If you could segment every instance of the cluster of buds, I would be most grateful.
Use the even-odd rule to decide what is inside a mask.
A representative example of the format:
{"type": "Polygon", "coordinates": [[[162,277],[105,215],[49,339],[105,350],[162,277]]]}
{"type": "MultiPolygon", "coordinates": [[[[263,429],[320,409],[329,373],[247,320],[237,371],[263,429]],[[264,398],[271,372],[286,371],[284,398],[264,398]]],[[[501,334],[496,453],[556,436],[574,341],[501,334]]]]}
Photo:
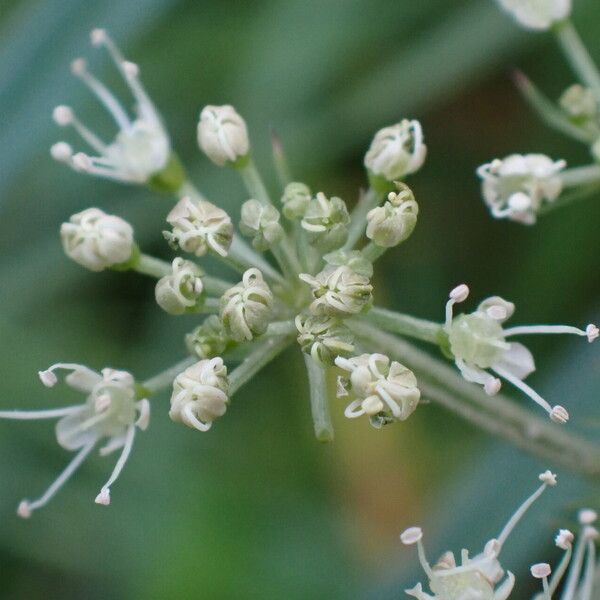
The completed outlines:
{"type": "Polygon", "coordinates": [[[427,576],[433,596],[425,592],[420,583],[405,593],[419,600],[455,600],[470,598],[479,598],[489,600],[507,600],[513,590],[515,578],[511,571],[506,572],[506,578],[502,582],[505,572],[499,561],[499,555],[510,534],[531,505],[535,502],[548,486],[556,486],[556,476],[548,470],[539,476],[541,485],[513,514],[499,535],[487,542],[482,552],[471,558],[468,551],[464,548],[461,553],[461,564],[457,565],[454,554],[449,551],[443,554],[438,562],[432,567],[427,559],[422,542],[423,533],[419,527],[412,527],[404,531],[400,537],[402,543],[407,546],[417,544],[420,563],[427,576]]]}

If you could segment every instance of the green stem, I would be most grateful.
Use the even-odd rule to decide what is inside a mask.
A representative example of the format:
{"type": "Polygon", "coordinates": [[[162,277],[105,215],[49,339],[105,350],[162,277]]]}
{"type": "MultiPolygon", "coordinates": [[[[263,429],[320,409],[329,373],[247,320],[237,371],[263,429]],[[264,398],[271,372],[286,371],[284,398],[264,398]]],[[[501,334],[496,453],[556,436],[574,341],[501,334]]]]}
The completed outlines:
{"type": "Polygon", "coordinates": [[[369,211],[379,205],[383,197],[383,195],[370,187],[360,198],[356,206],[352,212],[351,221],[349,228],[348,238],[343,249],[348,250],[352,249],[361,238],[366,228],[366,217],[369,211]]]}
{"type": "Polygon", "coordinates": [[[308,355],[304,354],[304,358],[308,376],[310,391],[311,411],[313,420],[315,436],[319,442],[331,442],[334,438],[334,433],[330,415],[326,371],[324,367],[315,361],[308,355]]]}
{"type": "Polygon", "coordinates": [[[244,359],[241,364],[232,371],[229,376],[229,392],[231,396],[236,392],[256,374],[292,343],[293,339],[290,335],[283,335],[278,337],[269,337],[258,340],[254,348],[244,359]]]}
{"type": "Polygon", "coordinates": [[[193,356],[189,356],[181,361],[152,377],[142,383],[143,390],[149,395],[154,395],[163,390],[171,386],[173,381],[177,375],[199,360],[193,356]]]}
{"type": "Polygon", "coordinates": [[[583,43],[571,21],[567,19],[555,26],[555,31],[559,42],[572,68],[586,85],[592,90],[598,102],[600,102],[600,74],[594,62],[583,43]]]}
{"type": "Polygon", "coordinates": [[[576,140],[586,144],[590,144],[594,142],[597,136],[592,132],[586,130],[572,123],[563,111],[558,108],[555,103],[542,94],[536,86],[521,72],[516,71],[514,78],[517,87],[526,101],[530,106],[548,126],[576,140]]]}
{"type": "Polygon", "coordinates": [[[218,314],[220,309],[220,300],[217,298],[206,298],[202,305],[198,308],[193,311],[196,314],[218,314]]]}
{"type": "Polygon", "coordinates": [[[250,268],[255,267],[259,269],[267,279],[274,283],[285,285],[286,282],[282,275],[269,264],[264,257],[256,252],[238,235],[234,234],[232,242],[228,254],[223,260],[233,268],[241,273],[250,268]]]}
{"type": "Polygon", "coordinates": [[[438,345],[444,332],[441,324],[385,309],[377,307],[373,307],[369,312],[362,316],[355,318],[350,322],[359,321],[366,321],[386,331],[393,333],[410,337],[438,345]]]}
{"type": "Polygon", "coordinates": [[[131,268],[139,273],[160,279],[165,276],[172,274],[172,265],[167,261],[141,253],[139,259],[131,268]]]}
{"type": "Polygon", "coordinates": [[[249,160],[242,166],[237,169],[250,196],[252,198],[257,200],[266,206],[273,206],[273,205],[259,172],[255,164],[250,157],[249,160]]]}
{"type": "Polygon", "coordinates": [[[562,182],[564,188],[575,187],[590,184],[596,184],[600,183],[600,165],[594,164],[565,170],[560,175],[562,182]]]}
{"type": "Polygon", "coordinates": [[[268,325],[267,330],[264,335],[267,336],[288,336],[292,334],[297,334],[297,330],[295,324],[293,320],[289,320],[287,321],[281,321],[273,322],[268,325]]]}
{"type": "Polygon", "coordinates": [[[504,395],[489,397],[477,386],[466,381],[451,367],[401,339],[383,332],[379,328],[364,322],[358,323],[349,324],[356,334],[372,347],[398,360],[416,372],[419,382],[430,398],[489,432],[500,436],[526,451],[571,469],[594,480],[600,480],[600,446],[566,432],[558,426],[533,414],[504,395]]]}
{"type": "Polygon", "coordinates": [[[385,253],[389,248],[378,246],[371,240],[361,251],[363,257],[373,263],[385,253]]]}
{"type": "Polygon", "coordinates": [[[275,131],[271,130],[271,137],[273,162],[278,179],[281,186],[283,189],[289,182],[293,181],[291,173],[281,140],[275,131]]]}
{"type": "Polygon", "coordinates": [[[557,209],[572,205],[579,201],[587,198],[600,192],[600,182],[597,183],[579,187],[562,194],[558,199],[551,203],[544,204],[538,211],[538,215],[544,215],[557,209]]]}

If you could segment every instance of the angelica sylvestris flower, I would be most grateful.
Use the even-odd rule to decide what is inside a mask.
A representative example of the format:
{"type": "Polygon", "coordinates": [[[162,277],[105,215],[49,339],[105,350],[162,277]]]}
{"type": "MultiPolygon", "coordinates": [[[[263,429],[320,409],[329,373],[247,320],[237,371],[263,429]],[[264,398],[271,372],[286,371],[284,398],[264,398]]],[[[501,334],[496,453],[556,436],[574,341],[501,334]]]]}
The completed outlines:
{"type": "Polygon", "coordinates": [[[370,417],[371,423],[376,427],[398,420],[406,420],[415,410],[421,396],[414,373],[403,365],[381,354],[365,354],[351,358],[336,357],[335,364],[348,374],[338,377],[338,397],[351,396],[352,400],[345,410],[345,417],[356,418],[366,414],[370,417]]]}
{"type": "Polygon", "coordinates": [[[190,352],[201,358],[212,358],[220,355],[226,350],[228,343],[228,338],[221,320],[217,315],[211,315],[206,318],[202,324],[197,327],[190,333],[186,335],[186,344],[190,352]]]}
{"type": "Polygon", "coordinates": [[[204,200],[194,200],[189,197],[183,197],[169,213],[166,220],[172,227],[172,232],[162,232],[170,245],[176,249],[180,248],[184,251],[200,256],[205,255],[210,250],[223,257],[227,255],[233,236],[233,226],[230,218],[224,210],[204,200]]]}
{"type": "Polygon", "coordinates": [[[202,431],[208,431],[211,427],[214,420],[223,415],[226,411],[229,400],[227,393],[228,389],[227,369],[220,357],[201,360],[185,370],[176,377],[173,383],[173,390],[169,415],[173,421],[183,423],[189,427],[202,431]]]}
{"type": "Polygon", "coordinates": [[[536,30],[547,30],[555,23],[565,19],[570,15],[571,11],[572,0],[497,0],[499,5],[513,16],[514,19],[523,27],[536,30]]]}
{"type": "Polygon", "coordinates": [[[335,267],[330,265],[315,276],[303,273],[299,275],[300,279],[310,286],[314,300],[310,304],[309,309],[315,316],[346,316],[358,314],[369,309],[372,302],[372,286],[367,276],[356,272],[348,266],[335,267]]]}
{"type": "Polygon", "coordinates": [[[419,560],[429,580],[429,586],[434,596],[424,592],[420,583],[405,593],[419,600],[458,600],[470,598],[479,598],[487,600],[506,600],[511,594],[515,581],[514,575],[508,570],[503,583],[504,571],[498,559],[501,551],[508,537],[521,518],[547,487],[556,485],[556,478],[549,470],[539,476],[542,485],[515,511],[497,538],[488,541],[482,552],[470,559],[468,550],[463,549],[461,553],[461,565],[457,566],[453,552],[444,553],[438,563],[432,567],[427,560],[422,541],[423,534],[419,527],[412,527],[404,531],[400,536],[401,542],[405,545],[417,544],[419,560]]]}
{"type": "Polygon", "coordinates": [[[539,210],[546,204],[554,202],[561,193],[562,183],[559,173],[566,167],[565,160],[554,161],[543,154],[529,154],[525,155],[513,154],[501,159],[496,159],[479,167],[476,172],[482,181],[482,192],[484,200],[494,218],[507,218],[525,224],[535,224],[539,210]]]}
{"type": "Polygon", "coordinates": [[[285,217],[290,220],[294,220],[303,218],[310,202],[312,197],[309,187],[303,183],[299,182],[290,182],[285,188],[281,200],[283,207],[282,211],[285,217]]]}
{"type": "Polygon", "coordinates": [[[202,109],[197,129],[198,143],[201,149],[213,163],[219,166],[235,163],[249,154],[249,142],[246,124],[244,120],[231,105],[227,105],[221,106],[207,106],[202,109]]]}
{"type": "Polygon", "coordinates": [[[63,248],[67,256],[83,266],[93,271],[101,271],[112,266],[126,262],[132,255],[135,249],[133,229],[130,224],[117,216],[107,214],[97,208],[90,208],[71,216],[69,221],[61,225],[60,232],[63,248]]]}
{"type": "Polygon", "coordinates": [[[225,292],[221,298],[220,309],[220,316],[226,331],[232,339],[239,342],[252,340],[256,336],[265,332],[271,317],[273,302],[273,295],[268,285],[264,280],[261,272],[255,268],[250,268],[243,274],[242,281],[225,292]]]}
{"type": "Polygon", "coordinates": [[[397,124],[383,128],[377,132],[364,159],[364,164],[370,173],[383,178],[390,182],[400,179],[419,170],[426,158],[427,148],[423,141],[423,135],[421,124],[416,120],[404,119],[397,124]]]}
{"type": "Polygon", "coordinates": [[[297,340],[303,352],[310,355],[317,362],[328,365],[332,365],[336,357],[341,356],[345,357],[350,355],[355,351],[353,334],[343,323],[340,319],[333,317],[318,317],[307,315],[297,315],[295,321],[298,332],[297,340]]]}
{"type": "Polygon", "coordinates": [[[76,59],[72,64],[72,73],[81,79],[108,111],[118,127],[118,132],[114,140],[108,144],[83,124],[70,107],[62,105],[55,108],[53,114],[54,121],[61,126],[72,126],[97,156],[90,156],[82,152],[74,154],[68,144],[60,142],[51,147],[51,153],[54,158],[69,165],[76,170],[128,183],[146,183],[167,166],[171,153],[169,138],[157,111],[139,80],[139,69],[137,65],[125,60],[117,47],[104,30],[96,29],[90,33],[93,46],[105,46],[133,96],[135,103],[135,117],[131,117],[109,89],[89,72],[83,59],[76,59]]]}
{"type": "Polygon", "coordinates": [[[282,239],[284,232],[280,222],[280,214],[272,205],[265,205],[255,199],[251,199],[242,204],[241,215],[240,230],[243,235],[252,238],[252,244],[254,248],[260,251],[268,250],[271,246],[277,243],[282,239]]]}
{"type": "Polygon", "coordinates": [[[328,198],[320,191],[309,203],[301,223],[302,228],[307,232],[310,243],[322,252],[327,252],[338,248],[344,244],[348,235],[348,226],[350,218],[345,202],[337,197],[328,198]]]}
{"type": "Polygon", "coordinates": [[[192,262],[178,257],[173,260],[172,267],[172,274],[162,277],[157,283],[155,289],[155,297],[158,305],[169,314],[178,315],[188,312],[192,312],[203,302],[203,285],[199,267],[192,262]]]}
{"type": "Polygon", "coordinates": [[[133,445],[136,428],[146,429],[149,422],[150,406],[147,399],[137,399],[132,375],[127,372],[106,368],[98,373],[80,364],[58,363],[39,373],[42,384],[52,388],[58,381],[55,371],[63,369],[71,372],[64,378],[68,386],[87,395],[83,404],[54,409],[34,411],[0,411],[0,418],[20,420],[58,419],[55,430],[58,444],[65,449],[78,452],[72,460],[42,496],[35,500],[23,500],[18,507],[18,515],[27,519],[35,509],[45,506],[70,478],[92,451],[104,440],[105,444],[100,449],[100,455],[104,456],[119,450],[123,450],[111,475],[96,498],[96,503],[107,505],[110,501],[110,489],[124,467],[133,445]]]}
{"type": "Polygon", "coordinates": [[[412,192],[405,184],[397,182],[398,192],[390,192],[384,205],[374,208],[367,215],[367,221],[366,236],[379,246],[387,248],[395,246],[404,241],[410,236],[416,224],[419,209],[412,192]]]}
{"type": "Polygon", "coordinates": [[[503,323],[512,316],[515,308],[514,304],[496,296],[488,298],[479,304],[477,310],[472,313],[453,316],[453,305],[464,301],[468,297],[469,289],[464,283],[451,291],[446,306],[446,318],[444,328],[448,336],[449,348],[462,375],[468,381],[481,384],[489,395],[495,395],[502,385],[496,375],[508,381],[527,395],[545,410],[553,421],[565,424],[569,417],[568,413],[564,407],[557,405],[553,407],[523,381],[535,368],[534,358],[525,346],[517,342],[507,341],[513,336],[533,334],[572,334],[586,337],[590,343],[598,337],[598,328],[592,324],[588,325],[585,330],[570,326],[556,325],[535,325],[504,328],[503,323]]]}

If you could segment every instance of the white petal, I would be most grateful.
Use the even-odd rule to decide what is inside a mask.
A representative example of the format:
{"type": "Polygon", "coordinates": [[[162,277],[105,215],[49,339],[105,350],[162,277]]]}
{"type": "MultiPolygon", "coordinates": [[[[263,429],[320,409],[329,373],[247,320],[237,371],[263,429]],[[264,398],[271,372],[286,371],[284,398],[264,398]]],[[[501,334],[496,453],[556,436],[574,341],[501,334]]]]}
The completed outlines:
{"type": "Polygon", "coordinates": [[[535,364],[534,359],[530,351],[522,344],[514,342],[510,344],[509,349],[504,352],[500,360],[493,367],[498,366],[504,370],[508,371],[520,380],[524,379],[535,370],[535,364]]]}

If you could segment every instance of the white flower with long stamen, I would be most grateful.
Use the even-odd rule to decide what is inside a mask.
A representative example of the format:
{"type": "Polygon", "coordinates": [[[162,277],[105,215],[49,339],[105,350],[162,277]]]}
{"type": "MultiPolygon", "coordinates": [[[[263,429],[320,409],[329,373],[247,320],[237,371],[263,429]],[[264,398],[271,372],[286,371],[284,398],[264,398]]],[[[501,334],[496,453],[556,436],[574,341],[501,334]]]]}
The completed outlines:
{"type": "Polygon", "coordinates": [[[167,216],[166,220],[172,227],[172,231],[162,232],[173,248],[180,248],[184,251],[200,256],[205,255],[210,250],[223,257],[227,256],[233,237],[233,226],[229,215],[222,209],[204,200],[195,200],[186,196],[179,201],[167,216]]]}
{"type": "Polygon", "coordinates": [[[351,358],[337,357],[334,364],[349,374],[338,378],[338,397],[350,396],[354,398],[347,407],[344,414],[349,418],[355,418],[365,415],[369,416],[373,425],[377,427],[398,420],[406,420],[415,410],[421,396],[414,373],[403,365],[381,354],[365,354],[351,358]]]}
{"type": "Polygon", "coordinates": [[[391,182],[402,178],[417,171],[424,163],[427,152],[427,148],[423,140],[423,133],[419,121],[404,119],[395,125],[383,128],[377,132],[364,159],[365,167],[374,175],[382,177],[391,182]]]}
{"type": "Polygon", "coordinates": [[[226,413],[229,400],[227,393],[228,389],[227,369],[220,357],[209,359],[201,360],[185,370],[176,377],[173,383],[173,390],[169,415],[174,422],[181,422],[190,427],[204,432],[210,429],[214,420],[226,413]]]}
{"type": "Polygon", "coordinates": [[[570,15],[572,6],[572,0],[497,0],[498,4],[505,10],[513,16],[517,23],[526,28],[537,30],[547,30],[554,24],[565,19],[570,15]]]}
{"type": "Polygon", "coordinates": [[[261,272],[256,268],[250,268],[243,274],[242,281],[224,293],[220,303],[220,315],[226,332],[236,341],[240,342],[252,340],[255,336],[263,334],[266,330],[272,315],[273,301],[273,295],[268,285],[264,280],[261,272]]]}
{"type": "Polygon", "coordinates": [[[120,474],[130,454],[137,428],[145,430],[149,422],[150,406],[147,399],[137,399],[134,379],[128,372],[105,368],[99,373],[79,364],[58,363],[39,373],[40,380],[46,387],[53,387],[58,381],[55,371],[61,369],[71,371],[64,379],[70,387],[87,395],[83,404],[54,409],[34,411],[0,411],[0,418],[20,420],[59,419],[56,425],[56,437],[60,446],[69,451],[77,451],[77,454],[41,497],[35,500],[23,500],[18,507],[18,514],[26,519],[33,511],[46,505],[71,477],[90,453],[104,440],[105,444],[98,450],[104,456],[121,449],[121,454],[111,475],[96,498],[96,503],[110,504],[110,489],[120,474]]]}
{"type": "Polygon", "coordinates": [[[404,531],[399,538],[404,545],[417,545],[419,560],[429,580],[429,586],[434,595],[424,592],[420,583],[410,590],[405,590],[407,594],[421,600],[464,600],[468,599],[495,600],[506,600],[510,595],[514,586],[515,576],[508,570],[504,581],[500,583],[506,573],[498,560],[501,551],[510,534],[531,505],[535,502],[547,487],[556,485],[556,477],[547,470],[538,477],[543,484],[515,511],[497,538],[493,538],[487,542],[482,552],[470,559],[468,550],[463,549],[461,553],[461,565],[457,566],[453,552],[445,552],[437,564],[431,567],[427,559],[422,542],[423,533],[419,527],[412,527],[404,531]]]}
{"type": "Polygon", "coordinates": [[[125,262],[131,257],[135,249],[133,229],[129,223],[117,216],[107,214],[97,208],[90,208],[71,216],[69,221],[62,224],[60,230],[61,239],[64,251],[72,259],[83,266],[93,271],[101,271],[112,266],[125,262]]]}
{"type": "Polygon", "coordinates": [[[172,274],[162,277],[157,283],[155,289],[155,297],[158,305],[169,314],[180,315],[192,311],[203,303],[203,286],[200,268],[192,262],[179,257],[172,262],[172,274]]]}
{"type": "Polygon", "coordinates": [[[476,172],[482,181],[482,194],[486,204],[495,218],[506,218],[524,224],[535,224],[540,209],[556,200],[562,191],[562,181],[559,174],[566,166],[566,162],[562,160],[554,161],[543,154],[513,154],[501,159],[496,159],[479,167],[476,172]]]}
{"type": "Polygon", "coordinates": [[[491,297],[483,301],[473,313],[453,316],[453,307],[456,303],[464,301],[468,296],[469,290],[464,284],[452,290],[446,305],[446,316],[444,330],[448,336],[449,348],[462,375],[468,381],[481,384],[489,395],[495,395],[502,385],[499,376],[509,382],[527,395],[547,412],[554,422],[565,424],[569,417],[568,412],[560,405],[552,406],[522,380],[535,370],[534,357],[525,346],[519,343],[508,341],[512,336],[535,334],[570,334],[586,337],[590,343],[598,337],[598,328],[590,323],[585,330],[570,326],[556,325],[535,325],[504,328],[503,323],[512,316],[515,308],[514,304],[499,297],[491,297]]]}
{"type": "Polygon", "coordinates": [[[171,153],[170,140],[157,111],[140,82],[138,65],[126,61],[105,30],[97,29],[90,34],[93,46],[105,46],[127,85],[135,101],[135,116],[130,116],[110,90],[90,73],[83,58],[72,62],[72,73],[81,79],[108,111],[118,127],[118,132],[111,143],[107,143],[83,124],[70,107],[62,105],[55,108],[53,114],[54,122],[63,127],[72,126],[97,156],[91,156],[83,152],[74,154],[70,146],[62,141],[52,147],[51,153],[54,158],[69,165],[76,170],[127,183],[145,183],[167,166],[171,153]]]}
{"type": "Polygon", "coordinates": [[[244,120],[230,104],[221,106],[207,106],[202,109],[197,129],[198,143],[201,149],[213,163],[219,166],[223,166],[229,163],[232,164],[248,155],[250,147],[246,124],[244,120]]]}

